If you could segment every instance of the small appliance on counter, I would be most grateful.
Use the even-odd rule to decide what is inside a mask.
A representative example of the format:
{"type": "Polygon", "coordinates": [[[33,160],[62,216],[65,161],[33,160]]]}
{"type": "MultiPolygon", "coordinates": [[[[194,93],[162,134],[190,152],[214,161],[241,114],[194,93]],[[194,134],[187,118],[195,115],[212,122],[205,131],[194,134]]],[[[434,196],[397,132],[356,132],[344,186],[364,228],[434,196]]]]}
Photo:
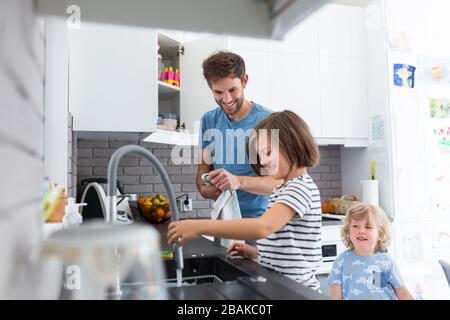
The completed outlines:
{"type": "MultiPolygon", "coordinates": [[[[82,186],[85,186],[81,198],[81,203],[87,203],[87,205],[80,210],[84,221],[97,218],[105,219],[107,212],[107,203],[105,190],[106,188],[107,178],[88,178],[90,179],[85,179],[81,182],[82,186]]],[[[125,195],[124,193],[122,184],[118,180],[117,184],[118,188],[117,193],[118,197],[117,208],[117,222],[121,225],[125,225],[133,223],[133,215],[129,204],[129,200],[133,200],[136,201],[136,195],[125,195]]]]}

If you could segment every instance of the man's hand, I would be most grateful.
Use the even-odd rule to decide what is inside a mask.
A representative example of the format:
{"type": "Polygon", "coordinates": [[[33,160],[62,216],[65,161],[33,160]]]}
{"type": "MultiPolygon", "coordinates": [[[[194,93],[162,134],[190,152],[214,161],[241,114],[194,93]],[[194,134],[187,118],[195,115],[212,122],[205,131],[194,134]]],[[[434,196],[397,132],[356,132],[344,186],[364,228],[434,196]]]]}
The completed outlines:
{"type": "Polygon", "coordinates": [[[218,188],[222,191],[229,189],[237,190],[241,188],[239,177],[234,175],[230,173],[224,169],[220,168],[222,169],[217,169],[210,172],[209,173],[209,182],[218,188]]]}

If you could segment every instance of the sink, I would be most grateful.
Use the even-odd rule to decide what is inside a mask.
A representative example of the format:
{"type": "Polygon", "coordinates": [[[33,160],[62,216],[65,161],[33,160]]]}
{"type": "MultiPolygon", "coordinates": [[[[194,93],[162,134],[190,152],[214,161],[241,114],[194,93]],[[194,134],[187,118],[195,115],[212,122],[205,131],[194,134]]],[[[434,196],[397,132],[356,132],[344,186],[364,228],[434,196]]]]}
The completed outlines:
{"type": "MultiPolygon", "coordinates": [[[[306,287],[297,287],[293,281],[281,275],[273,274],[269,275],[266,271],[249,267],[250,261],[245,259],[239,260],[229,259],[222,255],[217,256],[193,257],[184,259],[184,265],[182,283],[181,287],[177,287],[176,278],[176,264],[174,260],[164,260],[166,276],[167,299],[180,300],[236,300],[299,299],[327,299],[327,297],[306,287]]],[[[121,285],[122,296],[110,296],[109,299],[138,300],[147,298],[152,291],[159,289],[153,282],[132,282],[125,278],[121,285]]],[[[143,269],[137,269],[133,272],[144,273],[143,269]]]]}
{"type": "MultiPolygon", "coordinates": [[[[250,276],[232,265],[223,258],[215,256],[210,257],[188,258],[184,259],[183,280],[182,286],[192,285],[196,285],[208,283],[222,283],[232,281],[242,277],[246,277],[250,276]]],[[[174,260],[164,260],[165,264],[168,287],[176,286],[176,265],[174,260]]]]}
{"type": "MultiPolygon", "coordinates": [[[[203,285],[215,284],[223,286],[227,286],[235,282],[239,278],[247,278],[251,276],[227,262],[225,258],[214,256],[210,257],[185,258],[182,281],[182,287],[188,289],[203,285]]],[[[122,293],[121,299],[139,299],[146,296],[147,293],[155,289],[155,284],[148,282],[130,282],[125,279],[120,285],[122,293]]],[[[176,261],[172,259],[170,260],[164,260],[166,275],[165,281],[168,289],[177,287],[176,270],[176,261]]],[[[141,273],[145,271],[137,269],[133,272],[141,273]]],[[[109,299],[115,299],[116,297],[110,294],[109,299]]]]}

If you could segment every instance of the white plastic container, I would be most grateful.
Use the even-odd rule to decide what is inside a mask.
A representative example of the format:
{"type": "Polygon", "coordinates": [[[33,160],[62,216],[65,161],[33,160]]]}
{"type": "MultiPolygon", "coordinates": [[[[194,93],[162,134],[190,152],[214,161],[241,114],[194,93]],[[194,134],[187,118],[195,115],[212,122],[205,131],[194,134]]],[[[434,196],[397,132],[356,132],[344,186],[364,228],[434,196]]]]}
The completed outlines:
{"type": "Polygon", "coordinates": [[[64,230],[66,228],[76,227],[82,223],[82,217],[80,213],[79,212],[79,207],[87,205],[86,203],[75,203],[75,198],[68,198],[68,203],[65,209],[65,214],[62,221],[64,230]]]}

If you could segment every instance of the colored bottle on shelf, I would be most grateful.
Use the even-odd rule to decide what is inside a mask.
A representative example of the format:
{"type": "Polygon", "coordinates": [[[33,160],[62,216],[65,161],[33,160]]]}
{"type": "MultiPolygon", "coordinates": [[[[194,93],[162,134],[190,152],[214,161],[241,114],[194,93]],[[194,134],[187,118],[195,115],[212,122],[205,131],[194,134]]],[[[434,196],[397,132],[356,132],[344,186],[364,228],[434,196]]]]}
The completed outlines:
{"type": "Polygon", "coordinates": [[[167,66],[164,70],[164,72],[163,77],[161,81],[166,82],[167,82],[169,69],[167,66]]]}
{"type": "Polygon", "coordinates": [[[176,69],[175,74],[174,72],[174,76],[173,85],[174,85],[178,87],[180,87],[180,76],[179,69],[176,69]]]}
{"type": "Polygon", "coordinates": [[[167,74],[167,78],[166,83],[171,84],[169,85],[173,85],[174,75],[173,67],[169,67],[169,70],[167,74]]]}

